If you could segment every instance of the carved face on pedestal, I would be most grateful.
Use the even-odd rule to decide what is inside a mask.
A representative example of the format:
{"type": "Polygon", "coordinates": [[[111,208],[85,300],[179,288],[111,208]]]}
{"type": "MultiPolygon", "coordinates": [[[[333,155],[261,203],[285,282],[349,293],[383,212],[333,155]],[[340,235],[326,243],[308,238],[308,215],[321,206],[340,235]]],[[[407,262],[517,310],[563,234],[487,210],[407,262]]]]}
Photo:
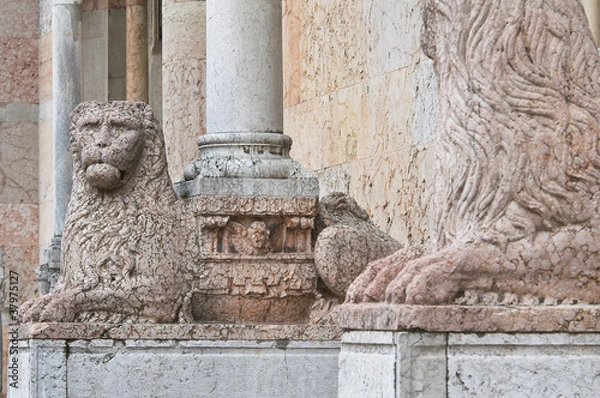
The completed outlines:
{"type": "Polygon", "coordinates": [[[101,119],[90,118],[84,121],[78,128],[79,138],[81,149],[81,159],[87,181],[93,186],[102,191],[110,191],[121,187],[133,176],[144,148],[144,141],[141,126],[129,119],[120,118],[116,116],[110,115],[101,119]]]}
{"type": "Polygon", "coordinates": [[[247,231],[250,240],[252,245],[258,253],[265,253],[269,251],[270,244],[269,237],[269,231],[266,226],[264,222],[260,221],[254,221],[250,226],[247,231]]]}

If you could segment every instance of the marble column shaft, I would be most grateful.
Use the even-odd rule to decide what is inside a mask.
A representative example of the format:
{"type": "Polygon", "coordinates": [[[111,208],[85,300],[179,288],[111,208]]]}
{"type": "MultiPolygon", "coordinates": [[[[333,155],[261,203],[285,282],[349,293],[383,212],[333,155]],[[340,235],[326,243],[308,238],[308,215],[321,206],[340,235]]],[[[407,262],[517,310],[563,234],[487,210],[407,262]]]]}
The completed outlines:
{"type": "Polygon", "coordinates": [[[236,132],[283,132],[283,95],[281,1],[277,0],[207,0],[207,133],[236,132]]]}
{"type": "Polygon", "coordinates": [[[72,188],[72,160],[69,133],[71,121],[70,112],[83,98],[82,24],[81,0],[55,0],[53,4],[52,18],[53,40],[53,81],[52,85],[53,95],[53,145],[54,167],[53,174],[54,196],[54,236],[61,236],[63,231],[67,208],[72,188]]]}
{"type": "Polygon", "coordinates": [[[184,177],[186,181],[197,180],[198,184],[180,185],[182,195],[213,194],[229,194],[283,196],[318,196],[318,183],[315,177],[289,156],[292,139],[283,133],[283,99],[281,2],[277,0],[208,0],[206,7],[207,54],[206,77],[206,128],[207,134],[199,138],[200,158],[185,168],[184,177]],[[226,178],[231,179],[226,182],[216,178],[226,178]]]}
{"type": "Polygon", "coordinates": [[[126,62],[126,97],[128,101],[137,101],[148,102],[148,50],[147,8],[146,0],[127,0],[126,9],[126,41],[127,45],[126,62]]]}

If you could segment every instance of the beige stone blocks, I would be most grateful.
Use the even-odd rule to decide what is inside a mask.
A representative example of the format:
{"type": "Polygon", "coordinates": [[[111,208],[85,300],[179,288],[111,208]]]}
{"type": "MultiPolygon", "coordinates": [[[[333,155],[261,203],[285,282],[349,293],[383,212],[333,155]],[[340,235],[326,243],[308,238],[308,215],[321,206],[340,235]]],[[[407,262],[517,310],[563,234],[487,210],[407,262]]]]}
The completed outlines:
{"type": "Polygon", "coordinates": [[[365,27],[363,20],[362,2],[347,2],[339,0],[328,0],[317,2],[311,2],[304,0],[288,0],[283,2],[284,80],[284,107],[292,106],[304,100],[329,93],[334,90],[358,83],[363,77],[365,69],[364,47],[365,27]]]}
{"type": "MultiPolygon", "coordinates": [[[[350,3],[339,0],[326,0],[315,3],[304,0],[285,0],[283,5],[284,55],[284,131],[294,139],[292,156],[319,176],[322,195],[338,190],[349,193],[366,209],[376,225],[403,243],[421,243],[427,239],[427,199],[422,191],[427,184],[425,174],[431,169],[427,149],[432,136],[422,129],[433,126],[420,119],[415,122],[416,99],[425,84],[421,74],[415,74],[416,66],[425,59],[420,50],[419,37],[421,26],[421,2],[417,0],[394,2],[382,0],[363,0],[350,3]],[[421,129],[413,133],[415,123],[421,129]]],[[[431,91],[433,85],[424,88],[431,91]]]]}
{"type": "Polygon", "coordinates": [[[419,41],[421,26],[421,1],[417,0],[391,1],[387,0],[363,0],[364,22],[366,26],[366,63],[366,74],[370,77],[376,76],[412,65],[415,60],[419,58],[421,53],[419,41]]]}
{"type": "Polygon", "coordinates": [[[347,192],[354,197],[367,209],[375,224],[402,242],[421,243],[428,237],[426,219],[427,201],[424,190],[427,183],[425,173],[432,168],[426,166],[428,159],[427,145],[416,145],[411,130],[413,122],[413,80],[412,67],[407,67],[301,103],[284,111],[285,130],[294,140],[291,155],[309,169],[318,172],[321,188],[321,196],[336,190],[347,192]]]}

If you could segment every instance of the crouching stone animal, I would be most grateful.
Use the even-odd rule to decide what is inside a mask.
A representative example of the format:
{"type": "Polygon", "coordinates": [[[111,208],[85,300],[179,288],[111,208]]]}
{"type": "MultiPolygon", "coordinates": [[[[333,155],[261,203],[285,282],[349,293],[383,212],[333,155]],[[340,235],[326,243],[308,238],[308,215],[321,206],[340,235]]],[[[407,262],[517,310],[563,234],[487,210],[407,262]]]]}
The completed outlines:
{"type": "Polygon", "coordinates": [[[71,141],[74,169],[72,197],[68,209],[62,244],[61,276],[53,292],[23,304],[19,310],[19,317],[22,322],[172,322],[177,320],[185,295],[189,290],[189,270],[198,251],[193,218],[188,214],[174,191],[168,173],[162,132],[149,106],[143,103],[119,102],[86,102],[76,107],[72,113],[71,141]]]}

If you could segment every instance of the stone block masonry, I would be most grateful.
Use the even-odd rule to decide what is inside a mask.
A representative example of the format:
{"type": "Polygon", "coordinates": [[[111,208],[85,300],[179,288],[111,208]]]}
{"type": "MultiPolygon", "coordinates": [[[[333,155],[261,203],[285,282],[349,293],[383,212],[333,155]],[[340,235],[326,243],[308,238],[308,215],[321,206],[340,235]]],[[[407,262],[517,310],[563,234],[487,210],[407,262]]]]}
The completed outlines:
{"type": "Polygon", "coordinates": [[[107,326],[75,324],[38,324],[21,330],[22,336],[33,339],[20,341],[18,359],[22,368],[19,389],[9,388],[8,397],[38,398],[43,397],[61,398],[72,397],[201,397],[222,398],[314,397],[333,398],[337,396],[337,359],[340,346],[340,329],[310,326],[188,325],[133,325],[107,326]],[[89,339],[100,335],[104,338],[89,339]]]}
{"type": "Polygon", "coordinates": [[[600,388],[600,357],[600,337],[596,334],[472,334],[362,331],[346,333],[343,337],[340,357],[339,398],[404,397],[452,398],[461,397],[547,397],[569,396],[594,397],[600,388]]]}

